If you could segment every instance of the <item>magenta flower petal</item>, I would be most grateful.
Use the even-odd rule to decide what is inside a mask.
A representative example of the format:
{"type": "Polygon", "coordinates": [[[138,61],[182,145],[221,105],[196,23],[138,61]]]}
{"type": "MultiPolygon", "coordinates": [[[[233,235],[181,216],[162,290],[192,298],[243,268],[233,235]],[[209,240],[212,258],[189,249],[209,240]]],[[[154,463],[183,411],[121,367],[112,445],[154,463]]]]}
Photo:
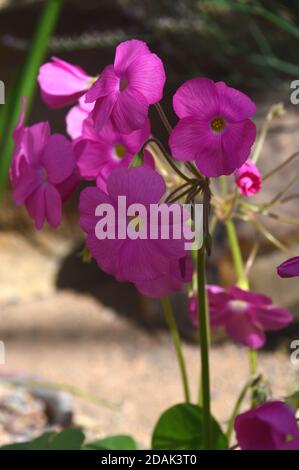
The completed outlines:
{"type": "Polygon", "coordinates": [[[235,171],[235,180],[241,194],[247,197],[249,197],[255,194],[261,190],[261,186],[262,182],[260,173],[256,165],[252,161],[248,160],[244,165],[235,171]]]}
{"type": "Polygon", "coordinates": [[[158,253],[153,249],[153,245],[149,243],[149,240],[142,240],[138,239],[136,240],[127,240],[125,244],[122,247],[119,258],[119,273],[122,279],[127,279],[133,282],[137,282],[155,279],[157,276],[168,272],[169,268],[169,260],[158,253]]]}
{"type": "MultiPolygon", "coordinates": [[[[149,139],[150,135],[150,123],[147,118],[143,126],[137,130],[136,130],[129,134],[123,134],[118,136],[120,140],[128,150],[128,153],[134,156],[139,152],[141,148],[145,141],[149,139]]],[[[145,153],[150,154],[147,150],[145,153]]],[[[115,131],[114,134],[115,137],[115,131]]]]}
{"type": "Polygon", "coordinates": [[[86,244],[90,252],[97,262],[100,268],[104,271],[108,273],[114,275],[119,281],[123,280],[119,277],[119,253],[123,245],[124,241],[122,240],[111,240],[107,239],[99,241],[94,234],[90,234],[87,238],[86,244]]]}
{"type": "Polygon", "coordinates": [[[109,65],[104,68],[100,76],[93,85],[87,92],[85,98],[85,103],[91,103],[95,101],[99,98],[102,98],[110,94],[114,94],[118,90],[119,86],[119,77],[115,73],[113,65],[109,65]]]}
{"type": "Polygon", "coordinates": [[[75,168],[71,175],[65,180],[60,183],[55,185],[55,186],[59,193],[62,201],[63,202],[67,201],[73,194],[78,186],[80,181],[80,176],[77,168],[75,168]]]}
{"type": "Polygon", "coordinates": [[[45,64],[40,67],[38,79],[43,99],[48,106],[55,108],[66,106],[76,100],[86,92],[89,88],[90,78],[81,68],[68,63],[60,59],[53,57],[51,62],[45,64]]]}
{"type": "Polygon", "coordinates": [[[248,120],[241,123],[232,124],[223,134],[210,133],[203,130],[201,133],[202,139],[197,146],[198,150],[195,159],[197,166],[203,175],[210,177],[214,177],[231,174],[235,169],[241,166],[247,158],[256,136],[256,130],[255,125],[248,120]]]}
{"type": "Polygon", "coordinates": [[[282,263],[277,267],[277,272],[279,276],[283,278],[287,278],[299,276],[299,258],[298,256],[289,259],[282,263]]]}
{"type": "Polygon", "coordinates": [[[124,168],[120,168],[113,171],[108,180],[107,187],[110,196],[116,201],[118,196],[123,195],[127,195],[127,206],[136,202],[146,205],[150,204],[159,203],[160,200],[165,192],[166,188],[163,178],[157,173],[146,167],[137,167],[131,169],[131,171],[124,168]]]}
{"type": "Polygon", "coordinates": [[[128,68],[126,73],[127,79],[130,85],[134,90],[138,90],[146,99],[149,104],[153,104],[161,100],[163,95],[163,90],[166,79],[163,63],[157,55],[151,53],[149,54],[140,56],[133,61],[128,68]]]}
{"type": "Polygon", "coordinates": [[[118,95],[118,98],[113,109],[112,117],[112,121],[116,129],[121,133],[128,134],[132,132],[132,130],[139,129],[145,124],[147,118],[148,108],[149,105],[145,97],[137,90],[128,87],[127,89],[118,95]]]}
{"type": "Polygon", "coordinates": [[[114,64],[114,68],[116,72],[119,76],[125,74],[129,66],[137,59],[143,56],[149,56],[152,54],[148,47],[146,43],[139,40],[134,39],[125,41],[118,45],[116,49],[115,59],[114,64]]]}
{"type": "MultiPolygon", "coordinates": [[[[80,227],[88,234],[87,239],[87,246],[101,268],[108,273],[116,275],[118,271],[119,255],[120,250],[125,241],[125,240],[112,239],[98,240],[95,234],[95,227],[98,220],[95,215],[95,210],[98,205],[102,203],[105,204],[111,204],[111,198],[99,189],[95,187],[91,188],[87,188],[82,191],[80,195],[79,212],[80,210],[80,227]]],[[[112,220],[110,224],[114,224],[112,220]]]]}
{"type": "Polygon", "coordinates": [[[167,274],[160,275],[157,277],[148,281],[138,281],[135,285],[138,290],[143,294],[147,296],[154,297],[160,297],[168,295],[172,292],[179,291],[186,282],[191,282],[193,271],[193,267],[192,260],[191,256],[188,255],[178,261],[177,260],[170,264],[169,271],[167,274]]]}
{"type": "Polygon", "coordinates": [[[46,187],[45,185],[40,185],[26,200],[25,204],[28,212],[30,216],[35,222],[36,229],[39,230],[42,228],[46,219],[45,191],[46,187]]]}
{"type": "Polygon", "coordinates": [[[221,104],[221,113],[231,122],[239,122],[245,120],[249,117],[253,116],[256,112],[256,106],[254,102],[246,95],[238,90],[228,86],[223,82],[217,82],[215,85],[219,97],[219,101],[221,104]]]}
{"type": "Polygon", "coordinates": [[[45,207],[46,217],[49,224],[51,226],[54,228],[58,227],[61,221],[62,217],[62,203],[60,195],[57,189],[51,184],[46,184],[44,193],[45,201],[45,207]]]}
{"type": "Polygon", "coordinates": [[[96,131],[99,132],[101,131],[103,127],[107,122],[110,117],[117,98],[115,94],[110,94],[98,99],[95,103],[94,108],[91,114],[94,121],[94,126],[96,131]]]}
{"type": "Polygon", "coordinates": [[[244,290],[236,286],[232,286],[227,290],[228,294],[231,298],[244,301],[250,303],[254,305],[268,306],[272,305],[272,299],[264,294],[260,294],[255,292],[244,290]]]}
{"type": "Polygon", "coordinates": [[[195,158],[196,165],[202,174],[209,177],[214,177],[225,174],[227,173],[228,165],[229,164],[226,159],[226,155],[224,154],[222,145],[221,140],[221,136],[217,134],[212,134],[203,130],[202,135],[201,133],[202,138],[200,142],[197,146],[198,147],[197,154],[195,158]]]}
{"type": "Polygon", "coordinates": [[[104,142],[96,142],[89,140],[81,140],[75,144],[74,149],[75,154],[77,157],[77,163],[81,177],[90,180],[95,180],[98,176],[101,171],[102,167],[107,163],[110,149],[108,145],[104,142]]]}
{"type": "Polygon", "coordinates": [[[18,120],[17,124],[13,132],[13,137],[15,145],[15,146],[19,147],[23,137],[25,126],[24,128],[25,120],[25,115],[26,109],[27,97],[23,97],[22,102],[21,109],[18,120]]]}
{"type": "Polygon", "coordinates": [[[13,196],[16,204],[19,205],[23,204],[30,195],[39,187],[40,183],[39,175],[37,174],[36,170],[31,167],[26,160],[21,160],[19,168],[19,174],[17,178],[12,180],[13,190],[13,196]]]}
{"type": "Polygon", "coordinates": [[[153,170],[155,170],[155,162],[154,158],[150,152],[146,149],[145,149],[143,153],[144,157],[144,166],[146,166],[152,169],[153,170]]]}
{"type": "Polygon", "coordinates": [[[67,133],[73,140],[78,138],[82,136],[83,128],[83,124],[84,122],[92,111],[95,106],[91,103],[85,103],[85,98],[84,96],[79,99],[78,105],[72,107],[66,116],[67,133]]]}
{"type": "Polygon", "coordinates": [[[59,134],[53,134],[49,139],[44,152],[41,159],[41,163],[42,163],[47,172],[47,177],[49,182],[53,184],[57,184],[68,178],[74,170],[75,164],[74,156],[71,143],[63,136],[59,134]]]}
{"type": "Polygon", "coordinates": [[[40,122],[42,123],[35,124],[26,129],[23,140],[23,146],[24,152],[26,156],[26,160],[31,162],[31,164],[37,164],[40,160],[45,148],[51,133],[49,123],[47,122],[40,122]]]}
{"type": "Polygon", "coordinates": [[[222,138],[222,145],[225,162],[224,160],[223,174],[231,174],[236,168],[240,168],[246,161],[256,137],[256,126],[251,120],[245,120],[237,123],[232,123],[228,128],[226,132],[223,133],[222,138]]]}
{"type": "Polygon", "coordinates": [[[24,137],[26,133],[26,130],[24,126],[25,118],[25,111],[27,99],[26,97],[23,97],[19,118],[16,126],[13,132],[14,147],[9,172],[10,181],[13,182],[17,179],[20,173],[20,164],[23,159],[27,160],[26,159],[26,155],[24,149],[24,137]]]}
{"type": "MultiPolygon", "coordinates": [[[[199,118],[193,117],[186,117],[181,119],[172,132],[169,139],[169,144],[172,154],[175,159],[185,161],[195,160],[199,152],[198,136],[202,128],[202,122],[199,118]]],[[[208,142],[204,142],[203,154],[204,154],[203,158],[209,158],[208,153],[212,151],[213,142],[209,142],[211,141],[209,134],[207,133],[208,142]]]]}
{"type": "Polygon", "coordinates": [[[230,318],[226,320],[225,324],[225,328],[227,333],[231,338],[237,342],[242,344],[250,348],[255,349],[261,348],[265,343],[266,340],[265,335],[261,329],[254,325],[246,315],[241,315],[238,313],[230,316],[230,318]]]}
{"type": "Polygon", "coordinates": [[[179,118],[183,118],[197,116],[203,118],[208,118],[217,114],[219,110],[219,101],[215,84],[212,80],[204,78],[196,78],[186,82],[178,89],[173,98],[173,106],[176,113],[179,118]]]}
{"type": "Polygon", "coordinates": [[[95,232],[95,227],[98,220],[95,214],[96,207],[100,204],[111,204],[112,202],[110,197],[98,188],[94,187],[88,187],[83,190],[80,195],[79,209],[80,213],[80,225],[82,229],[86,232],[95,232]]]}
{"type": "Polygon", "coordinates": [[[286,404],[280,401],[272,401],[264,403],[257,407],[243,413],[237,416],[235,422],[235,428],[237,440],[242,450],[299,450],[299,432],[294,411],[286,404]]]}
{"type": "Polygon", "coordinates": [[[271,331],[272,330],[274,331],[282,329],[289,325],[293,320],[292,315],[287,310],[280,308],[271,306],[266,308],[258,307],[253,308],[253,314],[259,324],[262,325],[263,329],[271,331]]]}

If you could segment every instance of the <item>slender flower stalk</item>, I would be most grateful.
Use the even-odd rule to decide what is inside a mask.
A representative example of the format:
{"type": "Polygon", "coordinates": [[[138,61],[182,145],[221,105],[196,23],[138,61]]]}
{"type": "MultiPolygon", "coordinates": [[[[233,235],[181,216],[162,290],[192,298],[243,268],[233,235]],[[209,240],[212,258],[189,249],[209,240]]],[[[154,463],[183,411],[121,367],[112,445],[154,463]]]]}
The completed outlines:
{"type": "Polygon", "coordinates": [[[185,400],[188,403],[190,403],[190,397],[189,386],[186,368],[185,361],[183,356],[180,336],[174,317],[169,297],[162,297],[161,299],[164,312],[165,316],[175,349],[180,370],[185,400]]]}
{"type": "Polygon", "coordinates": [[[247,393],[248,389],[252,388],[260,380],[261,376],[255,376],[257,377],[250,378],[244,385],[238,397],[234,407],[230,418],[228,424],[227,433],[226,433],[228,441],[229,444],[233,433],[235,419],[239,412],[244,399],[247,393]]]}
{"type": "Polygon", "coordinates": [[[198,250],[197,259],[197,282],[198,308],[199,334],[201,357],[201,371],[200,392],[199,396],[203,411],[203,431],[204,449],[209,450],[211,447],[211,433],[210,392],[209,354],[209,343],[210,339],[209,328],[209,324],[208,305],[206,293],[205,262],[205,247],[203,246],[198,250]]]}
{"type": "MultiPolygon", "coordinates": [[[[245,290],[249,290],[249,282],[245,270],[239,243],[234,224],[231,219],[225,222],[228,238],[233,260],[237,277],[238,278],[237,285],[241,288],[245,290]]],[[[249,353],[249,357],[250,371],[251,375],[255,375],[257,372],[257,354],[256,350],[250,348],[249,353]]]]}

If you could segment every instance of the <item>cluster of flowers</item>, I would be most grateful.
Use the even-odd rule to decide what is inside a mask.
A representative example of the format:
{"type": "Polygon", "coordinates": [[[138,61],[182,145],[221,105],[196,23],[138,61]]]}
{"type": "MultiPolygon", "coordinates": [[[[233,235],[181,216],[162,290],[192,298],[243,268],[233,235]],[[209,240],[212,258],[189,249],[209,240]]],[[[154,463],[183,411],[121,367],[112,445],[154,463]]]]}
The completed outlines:
{"type": "MultiPolygon", "coordinates": [[[[119,44],[116,49],[114,63],[105,67],[99,77],[91,77],[83,69],[56,58],[41,67],[38,79],[43,99],[49,107],[56,108],[74,104],[66,116],[67,131],[71,140],[59,134],[51,134],[49,123],[43,122],[25,128],[26,98],[14,134],[15,145],[10,171],[13,193],[16,204],[25,205],[38,230],[46,221],[54,228],[60,224],[62,217],[62,205],[74,192],[82,180],[96,183],[81,191],[79,208],[81,227],[86,234],[87,247],[101,268],[121,281],[131,281],[143,294],[156,297],[164,296],[180,288],[192,280],[193,268],[190,253],[185,251],[183,238],[178,240],[148,239],[97,240],[95,233],[96,220],[95,209],[100,203],[108,203],[115,207],[118,196],[126,196],[129,204],[140,203],[146,206],[161,202],[166,192],[166,185],[161,175],[156,171],[154,158],[145,147],[151,135],[148,107],[161,101],[166,78],[162,61],[140,40],[130,40],[119,44]],[[135,166],[136,155],[142,150],[141,165],[135,166]]],[[[194,162],[201,175],[208,178],[234,174],[237,187],[242,195],[251,196],[261,189],[261,178],[258,168],[249,158],[256,136],[256,128],[251,118],[256,113],[256,106],[250,98],[222,82],[217,82],[204,78],[196,78],[185,82],[173,96],[173,106],[179,121],[170,134],[169,146],[173,159],[185,162],[194,162]]],[[[289,312],[273,306],[270,298],[233,287],[227,291],[215,285],[208,288],[212,327],[222,325],[234,340],[251,348],[260,348],[265,342],[264,330],[276,330],[285,326],[292,320],[289,312]]],[[[299,434],[293,412],[282,402],[271,402],[237,417],[236,431],[240,448],[299,448],[299,434]]],[[[196,324],[196,302],[193,298],[190,303],[190,310],[196,324]]],[[[292,273],[294,263],[285,269],[292,273]]]]}

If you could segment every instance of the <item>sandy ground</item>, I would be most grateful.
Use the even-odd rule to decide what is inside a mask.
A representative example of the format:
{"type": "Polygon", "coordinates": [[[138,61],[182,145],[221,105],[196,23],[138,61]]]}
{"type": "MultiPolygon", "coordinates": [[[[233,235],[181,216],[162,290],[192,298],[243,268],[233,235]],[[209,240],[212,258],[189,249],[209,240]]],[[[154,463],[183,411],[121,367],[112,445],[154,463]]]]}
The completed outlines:
{"type": "MultiPolygon", "coordinates": [[[[148,447],[150,440],[151,431],[160,413],[171,405],[182,401],[182,393],[178,370],[172,345],[167,333],[161,332],[150,334],[106,308],[90,297],[66,292],[18,305],[7,305],[2,307],[2,320],[1,337],[6,347],[6,365],[0,367],[1,373],[20,372],[39,379],[73,385],[115,405],[116,409],[93,404],[86,400],[75,400],[75,422],[85,427],[91,436],[102,436],[113,433],[129,433],[135,436],[141,446],[148,447]]],[[[226,343],[211,348],[212,400],[213,413],[224,425],[234,400],[248,374],[248,358],[245,349],[226,343]]],[[[284,348],[277,351],[260,354],[260,368],[269,378],[275,396],[282,396],[290,392],[299,378],[299,368],[293,367],[284,348]]],[[[194,400],[196,396],[199,368],[199,354],[196,345],[183,344],[194,400]]]]}

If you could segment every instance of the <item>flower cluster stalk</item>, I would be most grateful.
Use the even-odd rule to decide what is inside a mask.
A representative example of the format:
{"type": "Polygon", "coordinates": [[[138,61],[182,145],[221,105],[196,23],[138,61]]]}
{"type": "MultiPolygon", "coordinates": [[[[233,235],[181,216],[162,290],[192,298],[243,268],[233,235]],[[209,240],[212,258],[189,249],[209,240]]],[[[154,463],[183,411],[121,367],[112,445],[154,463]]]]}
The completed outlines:
{"type": "Polygon", "coordinates": [[[198,309],[199,335],[201,358],[201,377],[200,396],[203,413],[203,437],[204,449],[209,450],[211,447],[211,423],[210,400],[210,383],[209,360],[209,322],[208,305],[206,291],[205,257],[205,248],[203,245],[199,251],[198,249],[197,264],[197,281],[198,309]]]}
{"type": "Polygon", "coordinates": [[[189,386],[186,368],[185,362],[182,351],[181,341],[179,333],[174,317],[169,297],[163,297],[161,300],[165,316],[167,323],[173,342],[175,349],[180,370],[183,387],[185,401],[188,403],[190,402],[190,397],[189,386]]]}

